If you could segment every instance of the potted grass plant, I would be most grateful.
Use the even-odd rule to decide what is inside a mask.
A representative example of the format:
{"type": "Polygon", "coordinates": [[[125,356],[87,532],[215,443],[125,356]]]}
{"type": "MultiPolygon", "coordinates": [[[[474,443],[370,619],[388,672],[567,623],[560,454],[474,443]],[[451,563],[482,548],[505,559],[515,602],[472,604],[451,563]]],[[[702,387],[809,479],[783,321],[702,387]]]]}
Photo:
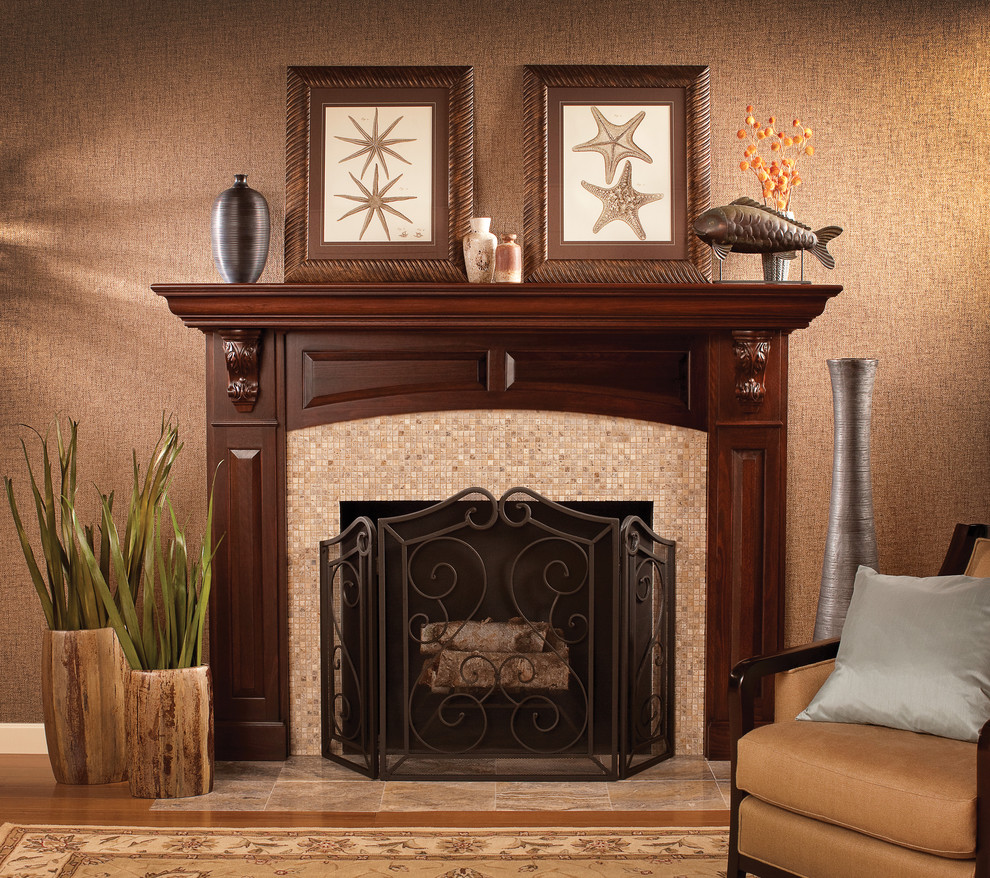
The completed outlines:
{"type": "MultiPolygon", "coordinates": [[[[212,540],[213,493],[211,489],[205,531],[198,553],[192,553],[166,492],[167,519],[161,506],[153,516],[150,537],[145,546],[144,581],[139,595],[129,589],[124,550],[114,525],[109,502],[103,502],[102,526],[106,536],[111,564],[102,567],[91,548],[82,544],[82,554],[130,667],[126,688],[125,701],[128,782],[132,796],[140,798],[170,798],[202,795],[213,789],[214,759],[212,681],[209,667],[202,660],[203,631],[211,586],[214,551],[212,540]]],[[[75,521],[77,534],[83,530],[75,521]]]]}
{"type": "MultiPolygon", "coordinates": [[[[36,555],[16,504],[12,478],[4,478],[7,497],[23,553],[48,625],[43,637],[41,685],[47,748],[55,779],[60,783],[93,784],[120,782],[126,776],[124,702],[128,665],[113,629],[109,627],[107,606],[94,581],[94,568],[104,581],[111,565],[110,535],[104,525],[99,530],[99,539],[92,526],[79,526],[76,504],[78,423],[70,419],[65,434],[57,420],[53,423],[56,455],[50,447],[52,429],[43,435],[34,430],[41,443],[41,478],[36,478],[24,440],[22,444],[39,530],[40,556],[36,555]],[[53,464],[57,458],[59,491],[56,496],[53,464]]],[[[177,432],[164,423],[143,480],[139,476],[136,454],[132,454],[134,481],[124,540],[117,553],[123,572],[117,592],[110,596],[113,607],[124,596],[136,593],[148,554],[155,509],[160,509],[172,465],[179,450],[177,432]]],[[[99,495],[104,519],[112,519],[113,496],[99,495]]]]}

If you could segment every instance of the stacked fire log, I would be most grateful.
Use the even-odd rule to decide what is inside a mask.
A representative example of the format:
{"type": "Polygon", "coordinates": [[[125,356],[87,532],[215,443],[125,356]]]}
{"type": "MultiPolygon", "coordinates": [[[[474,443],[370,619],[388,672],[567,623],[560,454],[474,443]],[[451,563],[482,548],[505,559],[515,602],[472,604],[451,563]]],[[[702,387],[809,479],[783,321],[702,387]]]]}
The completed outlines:
{"type": "Polygon", "coordinates": [[[471,621],[429,622],[421,626],[420,653],[427,656],[419,682],[438,694],[460,691],[486,691],[498,687],[506,691],[538,690],[565,691],[569,682],[568,649],[559,632],[546,622],[533,622],[520,618],[512,618],[505,622],[491,620],[471,621]]]}

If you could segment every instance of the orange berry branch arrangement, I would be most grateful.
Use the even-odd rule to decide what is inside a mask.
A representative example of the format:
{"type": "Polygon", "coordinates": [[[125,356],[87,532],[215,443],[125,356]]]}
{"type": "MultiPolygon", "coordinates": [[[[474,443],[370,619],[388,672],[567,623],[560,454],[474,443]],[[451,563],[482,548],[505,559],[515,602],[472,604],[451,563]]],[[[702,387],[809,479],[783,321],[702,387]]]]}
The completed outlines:
{"type": "Polygon", "coordinates": [[[749,105],[746,109],[745,127],[736,132],[738,139],[747,141],[739,168],[744,172],[753,172],[761,186],[764,203],[770,202],[780,211],[788,211],[793,190],[803,182],[796,169],[797,160],[802,155],[813,156],[814,148],[809,142],[813,134],[812,129],[803,125],[800,119],[793,120],[791,133],[785,133],[777,130],[775,117],[770,116],[765,124],[756,119],[754,106],[749,105]],[[766,160],[759,152],[769,145],[770,161],[766,160]]]}

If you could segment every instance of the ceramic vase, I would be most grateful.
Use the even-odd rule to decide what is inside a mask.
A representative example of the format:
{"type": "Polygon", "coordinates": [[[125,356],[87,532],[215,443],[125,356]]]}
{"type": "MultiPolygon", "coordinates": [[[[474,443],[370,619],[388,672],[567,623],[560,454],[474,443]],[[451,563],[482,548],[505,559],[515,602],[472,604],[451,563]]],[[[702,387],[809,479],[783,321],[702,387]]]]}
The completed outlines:
{"type": "Polygon", "coordinates": [[[260,276],[267,260],[270,238],[270,218],[268,204],[262,195],[248,186],[245,174],[236,174],[234,185],[220,194],[214,202],[211,217],[211,237],[214,262],[219,273],[227,283],[254,283],[260,276]]]}
{"type": "Polygon", "coordinates": [[[522,281],[522,248],[517,242],[517,234],[508,234],[503,236],[495,251],[494,282],[499,283],[508,282],[517,283],[522,281]]]}
{"type": "Polygon", "coordinates": [[[468,280],[471,283],[492,283],[495,267],[495,251],[498,241],[497,236],[490,232],[491,218],[470,218],[470,225],[471,231],[463,238],[463,251],[468,280]]]}
{"type": "Polygon", "coordinates": [[[870,445],[872,394],[878,361],[874,359],[850,358],[828,360],[833,396],[834,424],[834,453],[830,508],[820,592],[814,632],[815,641],[841,635],[853,588],[856,571],[860,564],[876,569],[878,558],[873,508],[870,445]]]}
{"type": "Polygon", "coordinates": [[[44,724],[49,757],[56,782],[68,784],[102,784],[120,782],[126,777],[124,710],[125,683],[129,669],[113,628],[88,630],[46,630],[43,637],[41,683],[44,724]]]}
{"type": "Polygon", "coordinates": [[[203,665],[191,668],[129,672],[126,694],[127,720],[128,778],[131,795],[137,798],[177,798],[203,795],[213,790],[214,770],[214,733],[212,683],[209,666],[203,665]]]}

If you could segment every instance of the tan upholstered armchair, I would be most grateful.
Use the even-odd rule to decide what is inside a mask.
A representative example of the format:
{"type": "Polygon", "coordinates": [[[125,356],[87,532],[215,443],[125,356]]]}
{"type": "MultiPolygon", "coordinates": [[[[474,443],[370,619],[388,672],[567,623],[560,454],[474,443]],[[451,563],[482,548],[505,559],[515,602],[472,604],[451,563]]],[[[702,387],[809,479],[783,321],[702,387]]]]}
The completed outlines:
{"type": "MultiPolygon", "coordinates": [[[[839,638],[740,662],[733,671],[730,684],[732,788],[728,878],[799,876],[809,878],[990,878],[990,722],[983,726],[976,743],[874,725],[795,721],[833,671],[839,638]],[[753,699],[770,675],[775,683],[775,720],[755,729],[753,699]]],[[[958,525],[941,573],[990,577],[990,554],[985,525],[958,525]]]]}

